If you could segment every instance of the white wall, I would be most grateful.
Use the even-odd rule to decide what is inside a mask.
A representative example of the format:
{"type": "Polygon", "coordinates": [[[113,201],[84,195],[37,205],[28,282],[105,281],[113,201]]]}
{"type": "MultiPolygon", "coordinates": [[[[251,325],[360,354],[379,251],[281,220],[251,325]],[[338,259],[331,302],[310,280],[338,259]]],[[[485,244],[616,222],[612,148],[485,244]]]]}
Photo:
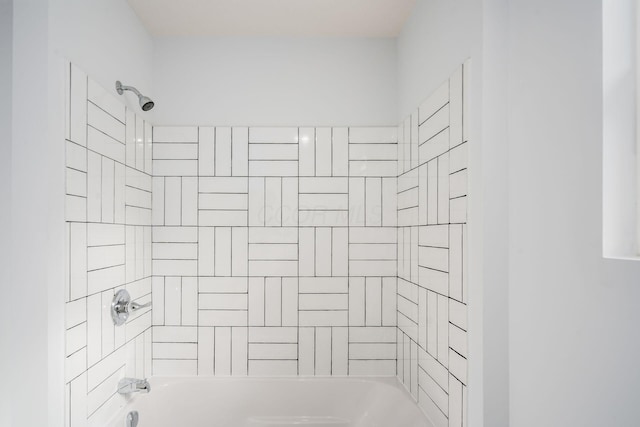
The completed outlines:
{"type": "Polygon", "coordinates": [[[511,426],[567,426],[636,425],[640,416],[638,397],[640,346],[638,339],[640,287],[640,263],[602,259],[602,114],[601,1],[511,0],[509,14],[509,118],[510,322],[511,426]]]}
{"type": "Polygon", "coordinates": [[[265,38],[156,38],[154,61],[154,91],[151,95],[156,101],[156,122],[165,125],[265,125],[269,126],[298,125],[350,126],[367,125],[393,125],[397,124],[396,101],[395,43],[393,39],[318,39],[265,38]]]}
{"type": "MultiPolygon", "coordinates": [[[[11,125],[12,115],[11,111],[12,103],[12,23],[13,19],[12,0],[0,0],[0,7],[0,199],[3,207],[0,211],[0,289],[5,289],[9,286],[11,274],[9,269],[10,263],[10,238],[11,234],[10,215],[10,209],[6,208],[10,199],[11,189],[11,125]]],[[[0,387],[0,425],[9,425],[9,412],[11,404],[10,394],[11,387],[8,381],[3,381],[0,387]]],[[[8,343],[10,338],[10,313],[3,309],[0,313],[0,343],[8,343]]],[[[1,351],[0,356],[0,371],[3,378],[9,376],[11,359],[7,351],[1,351]]]]}
{"type": "MultiPolygon", "coordinates": [[[[11,345],[9,382],[11,389],[8,405],[11,409],[10,426],[57,425],[62,423],[48,422],[49,365],[48,340],[48,301],[49,286],[56,286],[56,278],[49,276],[49,265],[60,259],[50,238],[55,234],[50,222],[58,213],[50,201],[54,195],[58,197],[63,186],[55,187],[61,174],[56,160],[63,154],[51,141],[48,126],[48,9],[46,0],[14,2],[13,17],[13,75],[11,168],[11,199],[9,204],[11,212],[11,280],[4,297],[15,303],[7,305],[11,319],[10,345],[11,345]]],[[[51,352],[54,359],[61,360],[55,353],[51,352]]]]}

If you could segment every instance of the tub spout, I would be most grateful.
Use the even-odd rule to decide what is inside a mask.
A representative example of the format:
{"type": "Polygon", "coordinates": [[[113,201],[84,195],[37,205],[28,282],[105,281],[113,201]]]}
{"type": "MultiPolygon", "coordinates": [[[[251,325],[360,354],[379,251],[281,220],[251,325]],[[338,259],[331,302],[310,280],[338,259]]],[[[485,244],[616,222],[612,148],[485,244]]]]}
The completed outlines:
{"type": "Polygon", "coordinates": [[[147,379],[124,378],[119,381],[117,391],[121,394],[127,394],[139,392],[148,393],[151,388],[149,383],[147,379]]]}

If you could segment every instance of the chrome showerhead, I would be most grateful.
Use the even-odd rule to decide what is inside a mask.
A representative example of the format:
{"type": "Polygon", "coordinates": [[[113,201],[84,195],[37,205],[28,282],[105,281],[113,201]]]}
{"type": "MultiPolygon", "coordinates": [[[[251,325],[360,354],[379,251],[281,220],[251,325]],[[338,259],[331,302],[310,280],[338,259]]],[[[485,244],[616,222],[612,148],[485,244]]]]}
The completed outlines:
{"type": "Polygon", "coordinates": [[[141,94],[135,87],[131,86],[124,86],[120,81],[116,81],[116,90],[118,94],[122,95],[124,91],[131,91],[135,93],[138,97],[140,106],[143,111],[147,111],[151,110],[154,106],[154,102],[148,97],[141,94]]]}

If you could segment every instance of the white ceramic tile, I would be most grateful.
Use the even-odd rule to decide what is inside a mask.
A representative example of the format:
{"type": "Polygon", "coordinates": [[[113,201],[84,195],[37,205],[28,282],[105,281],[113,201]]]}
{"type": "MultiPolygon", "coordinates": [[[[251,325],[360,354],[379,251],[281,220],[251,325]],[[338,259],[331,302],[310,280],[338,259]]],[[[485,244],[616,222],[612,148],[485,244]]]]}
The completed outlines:
{"type": "Polygon", "coordinates": [[[463,295],[462,282],[463,246],[462,225],[458,224],[453,224],[449,226],[450,246],[450,252],[449,256],[450,262],[449,287],[449,296],[455,300],[462,301],[463,295]]]}
{"type": "Polygon", "coordinates": [[[425,392],[425,391],[419,388],[418,405],[431,421],[435,427],[448,427],[448,421],[446,417],[438,407],[425,392]]]}
{"type": "Polygon", "coordinates": [[[430,355],[437,359],[438,353],[438,318],[439,320],[438,311],[438,296],[433,292],[428,292],[427,301],[427,344],[426,349],[430,355]]]}
{"type": "Polygon", "coordinates": [[[354,144],[372,144],[397,143],[397,127],[353,127],[349,129],[349,143],[354,144]]]}
{"type": "Polygon", "coordinates": [[[396,261],[380,260],[373,261],[371,260],[349,260],[349,270],[351,275],[362,276],[395,276],[397,271],[396,261]]]}
{"type": "Polygon", "coordinates": [[[333,128],[332,133],[332,176],[343,176],[345,177],[349,175],[348,154],[349,130],[348,128],[333,128]]]}
{"type": "Polygon", "coordinates": [[[231,159],[232,153],[231,128],[225,127],[215,127],[215,172],[216,176],[231,176],[231,159]]]}
{"type": "Polygon", "coordinates": [[[153,160],[153,170],[154,176],[197,176],[198,160],[153,160]]]}
{"type": "Polygon", "coordinates": [[[231,365],[232,368],[231,375],[236,376],[246,376],[248,368],[248,332],[246,327],[233,327],[232,329],[231,344],[231,350],[232,354],[231,365]]]}
{"type": "Polygon", "coordinates": [[[449,301],[449,320],[452,324],[457,326],[463,330],[467,331],[467,306],[455,300],[450,298],[449,301]]]}
{"type": "Polygon", "coordinates": [[[249,176],[275,176],[284,177],[286,176],[293,177],[298,175],[298,162],[294,160],[249,160],[249,176]]]}
{"type": "Polygon", "coordinates": [[[153,376],[193,376],[197,375],[197,360],[165,360],[153,359],[153,376]]]}
{"type": "Polygon", "coordinates": [[[92,222],[101,222],[102,208],[102,160],[101,156],[91,151],[88,152],[87,179],[87,219],[92,222]]]}
{"type": "Polygon", "coordinates": [[[87,341],[87,324],[88,323],[84,322],[72,327],[66,331],[65,336],[65,356],[67,357],[81,349],[86,347],[87,341]]]}
{"type": "Polygon", "coordinates": [[[197,344],[193,343],[153,343],[153,357],[159,359],[197,359],[197,344]]]}
{"type": "Polygon", "coordinates": [[[449,170],[449,155],[446,153],[438,158],[438,223],[443,224],[449,224],[449,203],[446,202],[449,197],[450,189],[449,179],[450,181],[449,170]]]}
{"type": "Polygon", "coordinates": [[[348,252],[349,248],[348,241],[348,228],[332,228],[332,245],[331,249],[332,265],[332,276],[348,276],[348,252]]]}
{"type": "Polygon", "coordinates": [[[349,277],[349,326],[365,326],[365,277],[349,277]]]}
{"type": "Polygon", "coordinates": [[[445,366],[448,366],[449,338],[449,329],[448,298],[444,296],[438,294],[438,357],[438,361],[445,366]]]}
{"type": "Polygon", "coordinates": [[[300,326],[348,326],[348,310],[342,310],[340,311],[336,310],[334,311],[300,311],[299,318],[300,326]]]}
{"type": "Polygon", "coordinates": [[[450,157],[450,172],[452,173],[457,172],[468,167],[468,144],[464,143],[451,149],[449,153],[450,157]]]}
{"type": "Polygon", "coordinates": [[[332,353],[332,375],[343,376],[348,374],[348,328],[344,327],[335,327],[331,329],[332,331],[331,343],[332,353]]]}
{"type": "Polygon", "coordinates": [[[354,161],[349,161],[349,168],[350,176],[357,177],[357,176],[364,177],[396,177],[396,160],[379,160],[371,161],[373,160],[361,161],[356,160],[354,161]]]}
{"type": "Polygon", "coordinates": [[[165,280],[165,325],[181,325],[181,313],[182,285],[180,277],[167,277],[165,280]]]}
{"type": "Polygon", "coordinates": [[[365,179],[361,178],[349,178],[349,226],[365,226],[365,215],[366,211],[365,200],[365,179]]]}
{"type": "Polygon", "coordinates": [[[411,119],[410,126],[411,124],[410,143],[410,156],[411,154],[410,167],[413,169],[419,165],[419,142],[420,144],[419,135],[419,124],[418,111],[416,111],[411,115],[411,119]]]}
{"type": "Polygon", "coordinates": [[[265,281],[265,326],[282,326],[282,278],[267,278],[265,281]]]}
{"type": "Polygon", "coordinates": [[[298,235],[298,229],[293,227],[271,228],[252,228],[249,229],[249,243],[297,243],[298,235]]]}
{"type": "Polygon", "coordinates": [[[298,178],[282,178],[282,207],[281,218],[282,226],[298,226],[298,178]]]}
{"type": "Polygon", "coordinates": [[[251,127],[249,130],[249,143],[279,143],[294,144],[298,143],[298,129],[291,127],[287,128],[283,127],[251,127]]]}
{"type": "Polygon", "coordinates": [[[177,226],[181,225],[181,219],[182,211],[180,202],[182,198],[182,177],[169,177],[165,179],[165,197],[165,225],[173,226],[177,226]]]}
{"type": "Polygon", "coordinates": [[[66,160],[66,166],[74,169],[80,171],[87,172],[87,152],[86,148],[79,145],[70,141],[66,141],[66,150],[65,154],[66,160]]]}
{"type": "Polygon", "coordinates": [[[365,226],[382,226],[382,180],[378,178],[366,178],[365,201],[365,226]]]}
{"type": "Polygon", "coordinates": [[[253,144],[249,144],[249,161],[268,160],[280,161],[283,160],[298,160],[298,146],[293,144],[253,144]]]}
{"type": "Polygon", "coordinates": [[[200,127],[198,130],[198,174],[200,177],[207,176],[214,176],[215,172],[215,129],[212,127],[200,127]]]}
{"type": "Polygon", "coordinates": [[[249,360],[249,365],[248,374],[251,376],[265,376],[269,377],[276,376],[297,376],[297,366],[298,364],[296,360],[249,360]]]}
{"type": "Polygon", "coordinates": [[[70,233],[69,240],[69,281],[69,298],[72,300],[83,297],[87,295],[87,228],[86,224],[80,223],[71,223],[69,229],[70,233]]]}
{"type": "Polygon", "coordinates": [[[420,123],[422,123],[429,118],[438,111],[446,104],[449,102],[449,81],[445,81],[421,104],[419,109],[420,119],[420,123]]]}
{"type": "Polygon", "coordinates": [[[144,146],[144,172],[151,175],[153,171],[152,156],[153,158],[153,136],[152,138],[153,130],[152,126],[149,122],[145,121],[144,124],[144,138],[143,142],[144,146]]]}
{"type": "Polygon", "coordinates": [[[332,228],[315,228],[315,271],[317,276],[332,276],[331,266],[332,268],[332,228]]]}
{"type": "Polygon", "coordinates": [[[232,269],[231,274],[234,276],[246,276],[248,273],[248,229],[245,227],[234,227],[232,230],[232,240],[231,251],[232,269]]]}
{"type": "Polygon", "coordinates": [[[125,127],[124,123],[118,120],[91,102],[87,103],[87,121],[90,126],[114,139],[123,145],[122,149],[122,153],[124,156],[125,131],[125,127]]]}
{"type": "Polygon", "coordinates": [[[315,176],[316,159],[315,161],[316,153],[316,143],[315,128],[300,128],[299,158],[300,162],[300,176],[315,176]]]}
{"type": "Polygon", "coordinates": [[[181,309],[181,325],[197,325],[198,295],[198,288],[197,279],[194,277],[184,277],[182,280],[181,309]]]}
{"type": "Polygon", "coordinates": [[[397,160],[397,144],[351,144],[349,147],[349,160],[397,160]]]}
{"type": "Polygon", "coordinates": [[[232,130],[232,176],[248,176],[248,153],[249,149],[248,142],[248,137],[249,129],[245,127],[234,127],[232,130]]]}
{"type": "Polygon", "coordinates": [[[299,276],[315,276],[315,228],[309,227],[304,227],[299,229],[299,276]]]}
{"type": "Polygon", "coordinates": [[[187,144],[185,143],[178,144],[170,143],[157,143],[154,145],[153,156],[153,160],[176,160],[180,159],[187,160],[195,160],[199,159],[199,148],[198,144],[192,143],[187,144]]]}
{"type": "Polygon", "coordinates": [[[265,199],[266,195],[265,180],[264,178],[249,178],[248,203],[248,224],[251,226],[265,226],[265,199]]]}
{"type": "Polygon", "coordinates": [[[265,194],[264,217],[265,226],[282,226],[282,178],[265,178],[265,194]]]}
{"type": "Polygon", "coordinates": [[[198,332],[198,328],[189,326],[159,326],[153,328],[153,342],[197,342],[198,332]]]}
{"type": "Polygon", "coordinates": [[[419,385],[422,390],[433,402],[442,413],[443,415],[448,416],[448,395],[424,370],[420,369],[418,370],[419,378],[419,385]]]}
{"type": "Polygon", "coordinates": [[[70,135],[71,141],[86,147],[87,115],[87,75],[75,65],[71,64],[70,100],[70,135]]]}
{"type": "Polygon", "coordinates": [[[349,375],[356,376],[391,376],[395,375],[396,366],[395,365],[395,360],[349,360],[349,375]]]}
{"type": "Polygon", "coordinates": [[[198,225],[198,180],[194,177],[186,177],[182,179],[181,200],[181,225],[198,225]]]}
{"type": "Polygon", "coordinates": [[[136,165],[136,150],[137,146],[136,137],[136,115],[134,110],[126,107],[125,137],[125,149],[126,165],[134,169],[136,165]]]}
{"type": "Polygon", "coordinates": [[[348,278],[344,277],[334,277],[330,278],[300,278],[299,281],[301,294],[306,293],[318,294],[329,293],[348,293],[348,278]]]}
{"type": "Polygon", "coordinates": [[[231,327],[218,327],[215,334],[214,357],[214,371],[216,376],[231,376],[231,327]]]}
{"type": "Polygon", "coordinates": [[[87,426],[87,376],[85,372],[72,381],[71,382],[68,396],[69,400],[65,403],[69,405],[69,419],[70,427],[83,427],[87,426]]]}
{"type": "Polygon", "coordinates": [[[87,134],[88,148],[94,152],[121,163],[125,163],[125,144],[102,132],[90,126],[87,129],[87,134]]]}
{"type": "Polygon", "coordinates": [[[461,382],[466,385],[467,379],[467,360],[453,350],[449,349],[449,367],[450,373],[456,377],[461,382]]]}
{"type": "Polygon", "coordinates": [[[423,164],[432,160],[439,156],[444,154],[448,151],[449,141],[449,130],[448,127],[424,143],[419,148],[419,163],[423,164]]]}
{"type": "Polygon", "coordinates": [[[249,278],[248,303],[248,320],[249,326],[264,326],[265,322],[265,293],[264,278],[249,278]]]}
{"type": "Polygon", "coordinates": [[[167,127],[161,126],[155,126],[153,129],[153,142],[178,143],[198,143],[198,127],[181,127],[171,126],[167,127]]]}
{"type": "Polygon", "coordinates": [[[397,178],[382,178],[382,189],[381,224],[382,226],[395,227],[397,224],[397,178]]]}
{"type": "Polygon", "coordinates": [[[299,308],[301,311],[314,310],[347,310],[349,302],[349,294],[322,294],[320,295],[304,294],[299,295],[299,308]]]}
{"type": "Polygon", "coordinates": [[[463,385],[453,376],[449,376],[449,383],[448,406],[448,415],[449,427],[463,427],[463,422],[464,403],[463,400],[463,385]]]}
{"type": "Polygon", "coordinates": [[[315,176],[332,176],[332,128],[317,128],[316,131],[315,158],[315,176]]]}

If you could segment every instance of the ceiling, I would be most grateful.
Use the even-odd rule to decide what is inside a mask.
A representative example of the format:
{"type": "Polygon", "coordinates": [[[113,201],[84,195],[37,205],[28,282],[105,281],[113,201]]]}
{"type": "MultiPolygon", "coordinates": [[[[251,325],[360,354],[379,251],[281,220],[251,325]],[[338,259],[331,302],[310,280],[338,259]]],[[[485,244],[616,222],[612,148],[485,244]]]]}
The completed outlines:
{"type": "Polygon", "coordinates": [[[156,36],[303,36],[314,37],[318,36],[341,37],[393,37],[399,34],[416,0],[127,0],[151,35],[156,36]]]}

